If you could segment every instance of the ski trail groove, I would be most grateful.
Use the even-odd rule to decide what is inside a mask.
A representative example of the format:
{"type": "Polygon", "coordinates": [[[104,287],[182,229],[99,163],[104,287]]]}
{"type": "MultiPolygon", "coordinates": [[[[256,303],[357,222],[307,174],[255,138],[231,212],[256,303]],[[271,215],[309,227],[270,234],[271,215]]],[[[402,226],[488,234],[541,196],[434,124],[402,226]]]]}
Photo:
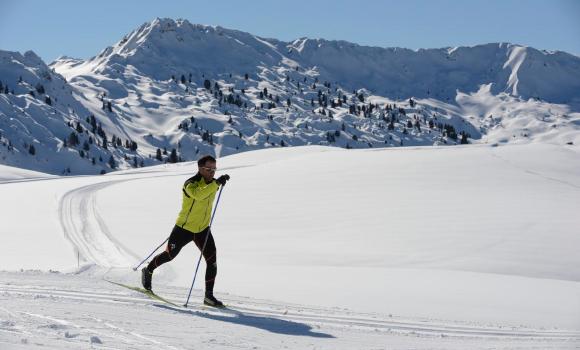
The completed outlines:
{"type": "MultiPolygon", "coordinates": [[[[166,307],[159,308],[160,312],[169,312],[177,314],[201,312],[207,314],[236,316],[236,312],[243,316],[272,317],[284,320],[305,323],[311,325],[323,325],[327,327],[355,327],[369,331],[384,331],[393,333],[416,334],[439,337],[443,335],[451,337],[463,337],[548,340],[561,340],[580,341],[580,333],[572,330],[516,329],[509,327],[472,326],[452,323],[405,320],[384,316],[359,314],[352,312],[345,313],[329,309],[309,309],[308,313],[303,313],[304,308],[298,305],[291,306],[280,304],[262,305],[245,301],[243,305],[232,304],[233,310],[217,310],[204,308],[203,306],[193,305],[186,309],[166,307]],[[280,309],[287,310],[283,314],[280,309]]],[[[143,306],[159,306],[160,304],[146,297],[135,296],[139,293],[106,291],[100,292],[80,291],[58,288],[33,288],[26,286],[4,285],[0,284],[0,292],[10,295],[27,296],[32,298],[40,295],[57,299],[74,302],[93,303],[118,303],[119,307],[136,305],[143,306]]],[[[130,331],[111,324],[104,326],[122,333],[155,343],[152,339],[144,339],[130,331]]],[[[155,344],[157,345],[175,349],[165,344],[155,344]]],[[[114,335],[120,341],[120,335],[114,335]]]]}
{"type": "MultiPolygon", "coordinates": [[[[138,256],[122,245],[109,231],[105,222],[99,214],[97,203],[97,192],[106,187],[129,181],[133,181],[158,177],[168,177],[190,175],[190,172],[176,173],[157,175],[150,175],[157,172],[147,172],[148,176],[119,179],[108,179],[102,182],[87,185],[73,189],[65,193],[59,200],[58,216],[65,236],[71,243],[84,262],[103,267],[131,267],[134,262],[139,260],[138,256]]],[[[223,170],[247,167],[245,166],[223,168],[223,170]]],[[[117,176],[125,176],[129,174],[120,174],[117,176]]]]}
{"type": "Polygon", "coordinates": [[[137,257],[113,238],[104,222],[99,216],[96,201],[96,192],[109,186],[130,180],[115,180],[85,186],[66,192],[60,199],[58,212],[60,221],[66,238],[71,242],[75,250],[85,262],[104,267],[129,267],[137,257]]]}

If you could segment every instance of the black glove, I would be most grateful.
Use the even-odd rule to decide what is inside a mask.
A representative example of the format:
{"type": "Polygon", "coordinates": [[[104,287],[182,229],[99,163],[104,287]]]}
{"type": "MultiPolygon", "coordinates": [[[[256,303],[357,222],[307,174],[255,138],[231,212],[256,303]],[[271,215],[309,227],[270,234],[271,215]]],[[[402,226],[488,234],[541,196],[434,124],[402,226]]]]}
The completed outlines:
{"type": "Polygon", "coordinates": [[[230,176],[226,174],[221,176],[215,180],[217,184],[222,185],[220,186],[225,186],[226,182],[230,179],[230,176]]]}

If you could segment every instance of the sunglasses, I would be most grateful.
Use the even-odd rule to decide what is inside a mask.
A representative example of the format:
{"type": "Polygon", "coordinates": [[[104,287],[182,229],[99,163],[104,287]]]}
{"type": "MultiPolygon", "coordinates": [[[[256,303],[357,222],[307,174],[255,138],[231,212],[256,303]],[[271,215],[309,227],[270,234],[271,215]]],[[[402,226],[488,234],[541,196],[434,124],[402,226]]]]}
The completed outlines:
{"type": "Polygon", "coordinates": [[[217,169],[218,168],[204,167],[200,167],[210,172],[215,172],[217,169]]]}

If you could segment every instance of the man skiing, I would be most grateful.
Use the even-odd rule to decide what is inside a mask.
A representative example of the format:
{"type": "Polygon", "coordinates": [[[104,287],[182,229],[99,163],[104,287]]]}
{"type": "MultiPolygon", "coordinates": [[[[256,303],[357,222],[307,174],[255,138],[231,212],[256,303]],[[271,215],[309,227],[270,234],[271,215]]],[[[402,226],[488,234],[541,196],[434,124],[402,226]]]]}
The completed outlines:
{"type": "Polygon", "coordinates": [[[229,179],[229,175],[223,175],[216,179],[213,178],[216,170],[216,158],[206,155],[198,160],[198,174],[186,180],[182,188],[182,207],[168,241],[166,250],[153,258],[147,266],[141,270],[143,288],[151,290],[152,275],[155,269],[161,265],[174,259],[183,247],[192,240],[201,251],[206,263],[205,286],[205,293],[204,304],[216,307],[223,307],[223,303],[213,296],[213,290],[217,269],[216,246],[210,228],[211,213],[215,195],[220,186],[224,186],[229,179]]]}

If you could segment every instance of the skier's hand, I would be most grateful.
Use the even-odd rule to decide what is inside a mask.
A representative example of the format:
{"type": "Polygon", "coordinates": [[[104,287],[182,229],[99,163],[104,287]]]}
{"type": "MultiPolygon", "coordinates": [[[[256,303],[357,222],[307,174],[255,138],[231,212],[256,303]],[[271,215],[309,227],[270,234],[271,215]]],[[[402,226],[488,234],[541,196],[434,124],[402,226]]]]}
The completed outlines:
{"type": "Polygon", "coordinates": [[[217,184],[222,185],[220,186],[225,186],[226,182],[229,181],[230,177],[230,176],[226,174],[221,176],[215,180],[217,184]]]}

